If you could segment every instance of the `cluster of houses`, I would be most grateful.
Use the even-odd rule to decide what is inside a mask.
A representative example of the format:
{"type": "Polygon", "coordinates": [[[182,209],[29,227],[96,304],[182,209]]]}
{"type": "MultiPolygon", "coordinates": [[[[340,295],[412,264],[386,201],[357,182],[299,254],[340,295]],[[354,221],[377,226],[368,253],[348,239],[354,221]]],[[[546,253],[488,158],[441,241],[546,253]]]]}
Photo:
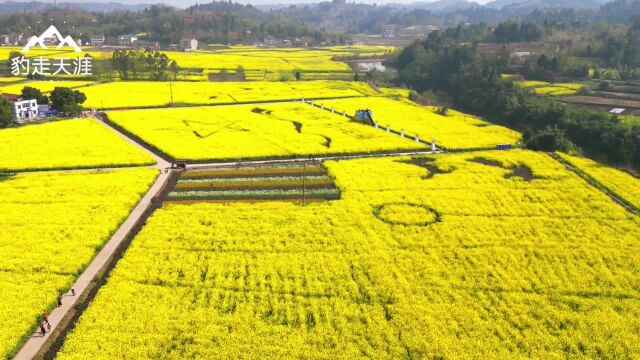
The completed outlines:
{"type": "MultiPolygon", "coordinates": [[[[95,47],[116,48],[160,49],[160,43],[153,41],[149,41],[136,35],[130,34],[122,34],[124,35],[116,36],[94,35],[89,37],[88,40],[83,41],[80,39],[75,40],[77,44],[95,47]]],[[[0,46],[22,46],[26,45],[30,37],[24,34],[10,34],[8,35],[0,35],[0,46]]],[[[185,38],[176,44],[172,44],[168,47],[172,50],[183,51],[194,51],[198,49],[198,40],[193,38],[185,38]]],[[[57,39],[52,38],[50,44],[45,41],[47,45],[55,45],[57,39]]]]}
{"type": "MultiPolygon", "coordinates": [[[[89,38],[89,45],[95,47],[128,48],[151,49],[160,49],[160,45],[159,42],[151,41],[146,40],[136,35],[130,34],[126,34],[115,37],[111,37],[103,35],[94,35],[89,38]]],[[[183,51],[194,51],[198,49],[198,40],[193,38],[182,39],[178,44],[170,44],[169,48],[172,50],[183,51]]]]}
{"type": "Polygon", "coordinates": [[[4,98],[10,101],[14,105],[12,111],[14,118],[18,124],[23,124],[27,122],[38,120],[47,117],[59,114],[56,110],[50,108],[49,104],[41,104],[39,105],[35,99],[24,99],[18,95],[6,94],[0,94],[0,97],[4,98]]]}

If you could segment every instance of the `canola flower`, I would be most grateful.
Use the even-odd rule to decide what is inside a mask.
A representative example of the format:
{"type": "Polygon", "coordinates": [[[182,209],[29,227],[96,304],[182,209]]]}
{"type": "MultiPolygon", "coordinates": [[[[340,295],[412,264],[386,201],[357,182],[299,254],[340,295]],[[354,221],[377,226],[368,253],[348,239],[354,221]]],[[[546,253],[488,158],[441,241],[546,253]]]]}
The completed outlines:
{"type": "Polygon", "coordinates": [[[64,344],[57,359],[169,358],[250,359],[456,358],[634,358],[640,355],[637,327],[640,311],[639,291],[640,263],[635,249],[640,231],[640,220],[546,154],[518,151],[430,156],[432,167],[451,171],[430,176],[428,169],[402,158],[362,159],[325,163],[342,192],[341,200],[303,205],[282,202],[168,205],[155,213],[137,237],[64,344]],[[415,206],[439,213],[440,221],[424,225],[416,216],[415,206]],[[375,216],[375,209],[388,205],[388,213],[398,224],[392,224],[375,216]],[[532,177],[512,176],[522,165],[530,168],[532,177]]]}
{"type": "Polygon", "coordinates": [[[222,69],[235,70],[240,66],[246,70],[294,71],[349,71],[350,67],[345,63],[331,60],[336,54],[325,51],[308,51],[250,50],[232,52],[211,52],[207,51],[187,52],[164,52],[171,60],[175,60],[181,68],[210,69],[222,69]]]}
{"type": "Polygon", "coordinates": [[[584,89],[584,85],[572,83],[551,83],[540,81],[519,81],[515,83],[525,88],[532,89],[534,93],[539,95],[560,96],[570,96],[578,94],[582,90],[584,89]]]}
{"type": "Polygon", "coordinates": [[[311,99],[367,96],[376,94],[374,90],[365,83],[359,83],[339,81],[272,82],[259,81],[253,82],[224,82],[220,83],[202,82],[140,82],[114,82],[83,88],[82,92],[86,94],[88,100],[83,104],[86,108],[107,109],[163,107],[169,106],[173,100],[173,104],[184,105],[205,105],[297,100],[304,98],[311,99]]]}
{"type": "Polygon", "coordinates": [[[579,170],[583,172],[606,188],[614,194],[623,199],[640,211],[640,179],[626,172],[602,165],[590,159],[573,156],[558,152],[557,155],[579,170]]]}
{"type": "Polygon", "coordinates": [[[226,160],[295,157],[313,155],[365,153],[402,150],[425,149],[425,145],[352,121],[345,117],[315,108],[307,104],[298,103],[294,104],[265,104],[234,106],[225,106],[163,110],[112,111],[108,113],[109,119],[158,149],[176,159],[203,160],[226,160]]]}
{"type": "Polygon", "coordinates": [[[412,138],[416,136],[427,142],[436,141],[437,145],[451,150],[495,148],[498,144],[516,144],[521,137],[519,133],[500,126],[493,125],[469,115],[453,111],[446,117],[437,114],[434,108],[420,106],[407,100],[401,101],[379,97],[369,97],[365,98],[359,98],[328,100],[322,100],[317,102],[328,108],[333,108],[340,113],[345,112],[353,116],[357,110],[368,109],[373,111],[373,120],[379,123],[379,127],[383,129],[389,128],[394,131],[400,133],[403,129],[406,135],[412,138]]]}
{"type": "Polygon", "coordinates": [[[34,125],[11,129],[0,130],[0,172],[34,170],[109,167],[114,167],[155,164],[154,159],[126,142],[112,131],[99,124],[94,120],[83,119],[54,122],[38,125],[34,125]]]}
{"type": "Polygon", "coordinates": [[[105,171],[25,174],[0,177],[0,255],[0,348],[0,358],[10,357],[36,326],[39,316],[53,308],[59,295],[69,290],[76,278],[89,263],[97,252],[115,231],[146,191],[157,175],[157,171],[146,169],[125,169],[105,171]]]}
{"type": "Polygon", "coordinates": [[[0,86],[2,86],[8,84],[14,83],[26,80],[26,78],[20,77],[0,77],[0,86]]]}
{"type": "Polygon", "coordinates": [[[30,87],[35,88],[39,90],[44,93],[48,93],[52,91],[57,87],[76,88],[81,88],[95,83],[91,81],[33,81],[31,82],[8,85],[0,87],[0,94],[3,93],[7,94],[20,95],[24,87],[30,87]]]}

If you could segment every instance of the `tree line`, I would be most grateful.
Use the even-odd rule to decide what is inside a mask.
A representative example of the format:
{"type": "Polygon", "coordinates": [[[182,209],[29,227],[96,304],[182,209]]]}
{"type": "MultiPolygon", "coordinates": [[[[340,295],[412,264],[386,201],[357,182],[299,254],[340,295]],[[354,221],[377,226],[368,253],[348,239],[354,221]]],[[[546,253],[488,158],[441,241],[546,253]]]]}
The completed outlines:
{"type": "Polygon", "coordinates": [[[158,81],[175,80],[179,69],[175,60],[170,60],[166,54],[156,51],[125,50],[123,51],[117,51],[113,52],[111,60],[111,70],[117,72],[121,80],[132,80],[149,79],[158,81]]]}
{"type": "Polygon", "coordinates": [[[484,116],[495,122],[523,132],[523,143],[527,148],[546,151],[582,151],[586,154],[605,159],[612,164],[640,167],[640,125],[629,125],[612,115],[577,108],[557,102],[550,98],[537,96],[509,81],[502,80],[500,75],[509,64],[508,52],[494,58],[480,55],[475,44],[462,45],[439,34],[420,40],[405,48],[392,63],[399,71],[399,81],[422,93],[434,94],[449,104],[470,112],[484,116]]]}
{"type": "Polygon", "coordinates": [[[80,10],[59,9],[54,8],[38,12],[26,12],[0,16],[0,29],[4,29],[3,33],[34,35],[42,33],[50,24],[55,24],[62,33],[87,43],[92,35],[103,35],[113,37],[125,34],[140,34],[141,38],[164,45],[175,44],[184,38],[195,37],[206,43],[227,43],[245,41],[251,42],[262,41],[267,38],[286,39],[307,36],[319,41],[345,42],[345,37],[340,34],[334,34],[324,30],[310,28],[305,24],[263,12],[250,5],[214,1],[204,5],[196,5],[185,10],[161,5],[151,5],[143,11],[131,11],[91,12],[80,10]]]}

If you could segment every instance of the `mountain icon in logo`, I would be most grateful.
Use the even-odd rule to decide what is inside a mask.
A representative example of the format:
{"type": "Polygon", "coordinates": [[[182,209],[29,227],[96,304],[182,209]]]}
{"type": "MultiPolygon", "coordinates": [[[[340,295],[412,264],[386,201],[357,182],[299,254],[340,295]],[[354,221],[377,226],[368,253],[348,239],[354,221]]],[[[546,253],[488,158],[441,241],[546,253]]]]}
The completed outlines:
{"type": "Polygon", "coordinates": [[[65,45],[74,49],[75,52],[82,52],[80,48],[74,40],[69,36],[63,38],[61,34],[53,24],[47,30],[38,37],[34,36],[30,38],[27,44],[22,51],[25,53],[29,51],[33,47],[37,45],[44,49],[48,49],[47,45],[45,44],[45,40],[50,39],[55,37],[58,41],[57,50],[65,46],[65,45]]]}

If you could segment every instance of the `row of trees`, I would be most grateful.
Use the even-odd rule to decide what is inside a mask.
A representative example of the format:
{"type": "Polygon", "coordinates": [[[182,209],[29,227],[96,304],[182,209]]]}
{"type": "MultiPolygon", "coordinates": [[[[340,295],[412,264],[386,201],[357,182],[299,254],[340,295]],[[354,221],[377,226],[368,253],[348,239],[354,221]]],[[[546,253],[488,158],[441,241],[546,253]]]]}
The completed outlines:
{"type": "Polygon", "coordinates": [[[556,150],[571,151],[579,147],[589,154],[606,157],[609,162],[616,164],[640,166],[640,125],[627,125],[615,116],[576,108],[556,102],[552,99],[533,95],[530,91],[500,79],[501,65],[505,63],[504,59],[482,57],[474,45],[461,45],[440,36],[430,37],[425,40],[417,42],[405,48],[393,62],[394,66],[398,68],[400,80],[419,92],[434,91],[452,105],[474,113],[489,117],[494,121],[521,131],[525,134],[523,140],[526,146],[538,150],[552,151],[556,150]]]}
{"type": "Polygon", "coordinates": [[[207,42],[261,41],[268,37],[283,39],[291,39],[296,37],[309,36],[318,41],[330,40],[335,42],[346,40],[342,35],[330,33],[326,31],[310,28],[302,23],[293,21],[286,18],[265,13],[250,5],[214,1],[203,5],[196,5],[184,10],[173,7],[158,5],[151,6],[142,11],[128,11],[92,12],[68,9],[50,9],[37,12],[23,12],[0,16],[0,28],[3,32],[32,35],[41,33],[52,23],[56,24],[59,30],[66,35],[88,42],[91,35],[103,35],[115,37],[124,34],[145,34],[144,39],[152,41],[157,41],[164,45],[179,43],[182,38],[196,36],[201,40],[207,42]]]}
{"type": "Polygon", "coordinates": [[[166,54],[156,51],[123,50],[125,51],[115,51],[112,56],[111,63],[112,70],[118,72],[122,80],[130,80],[149,79],[158,81],[162,81],[176,78],[179,69],[175,60],[170,60],[166,54]]]}

